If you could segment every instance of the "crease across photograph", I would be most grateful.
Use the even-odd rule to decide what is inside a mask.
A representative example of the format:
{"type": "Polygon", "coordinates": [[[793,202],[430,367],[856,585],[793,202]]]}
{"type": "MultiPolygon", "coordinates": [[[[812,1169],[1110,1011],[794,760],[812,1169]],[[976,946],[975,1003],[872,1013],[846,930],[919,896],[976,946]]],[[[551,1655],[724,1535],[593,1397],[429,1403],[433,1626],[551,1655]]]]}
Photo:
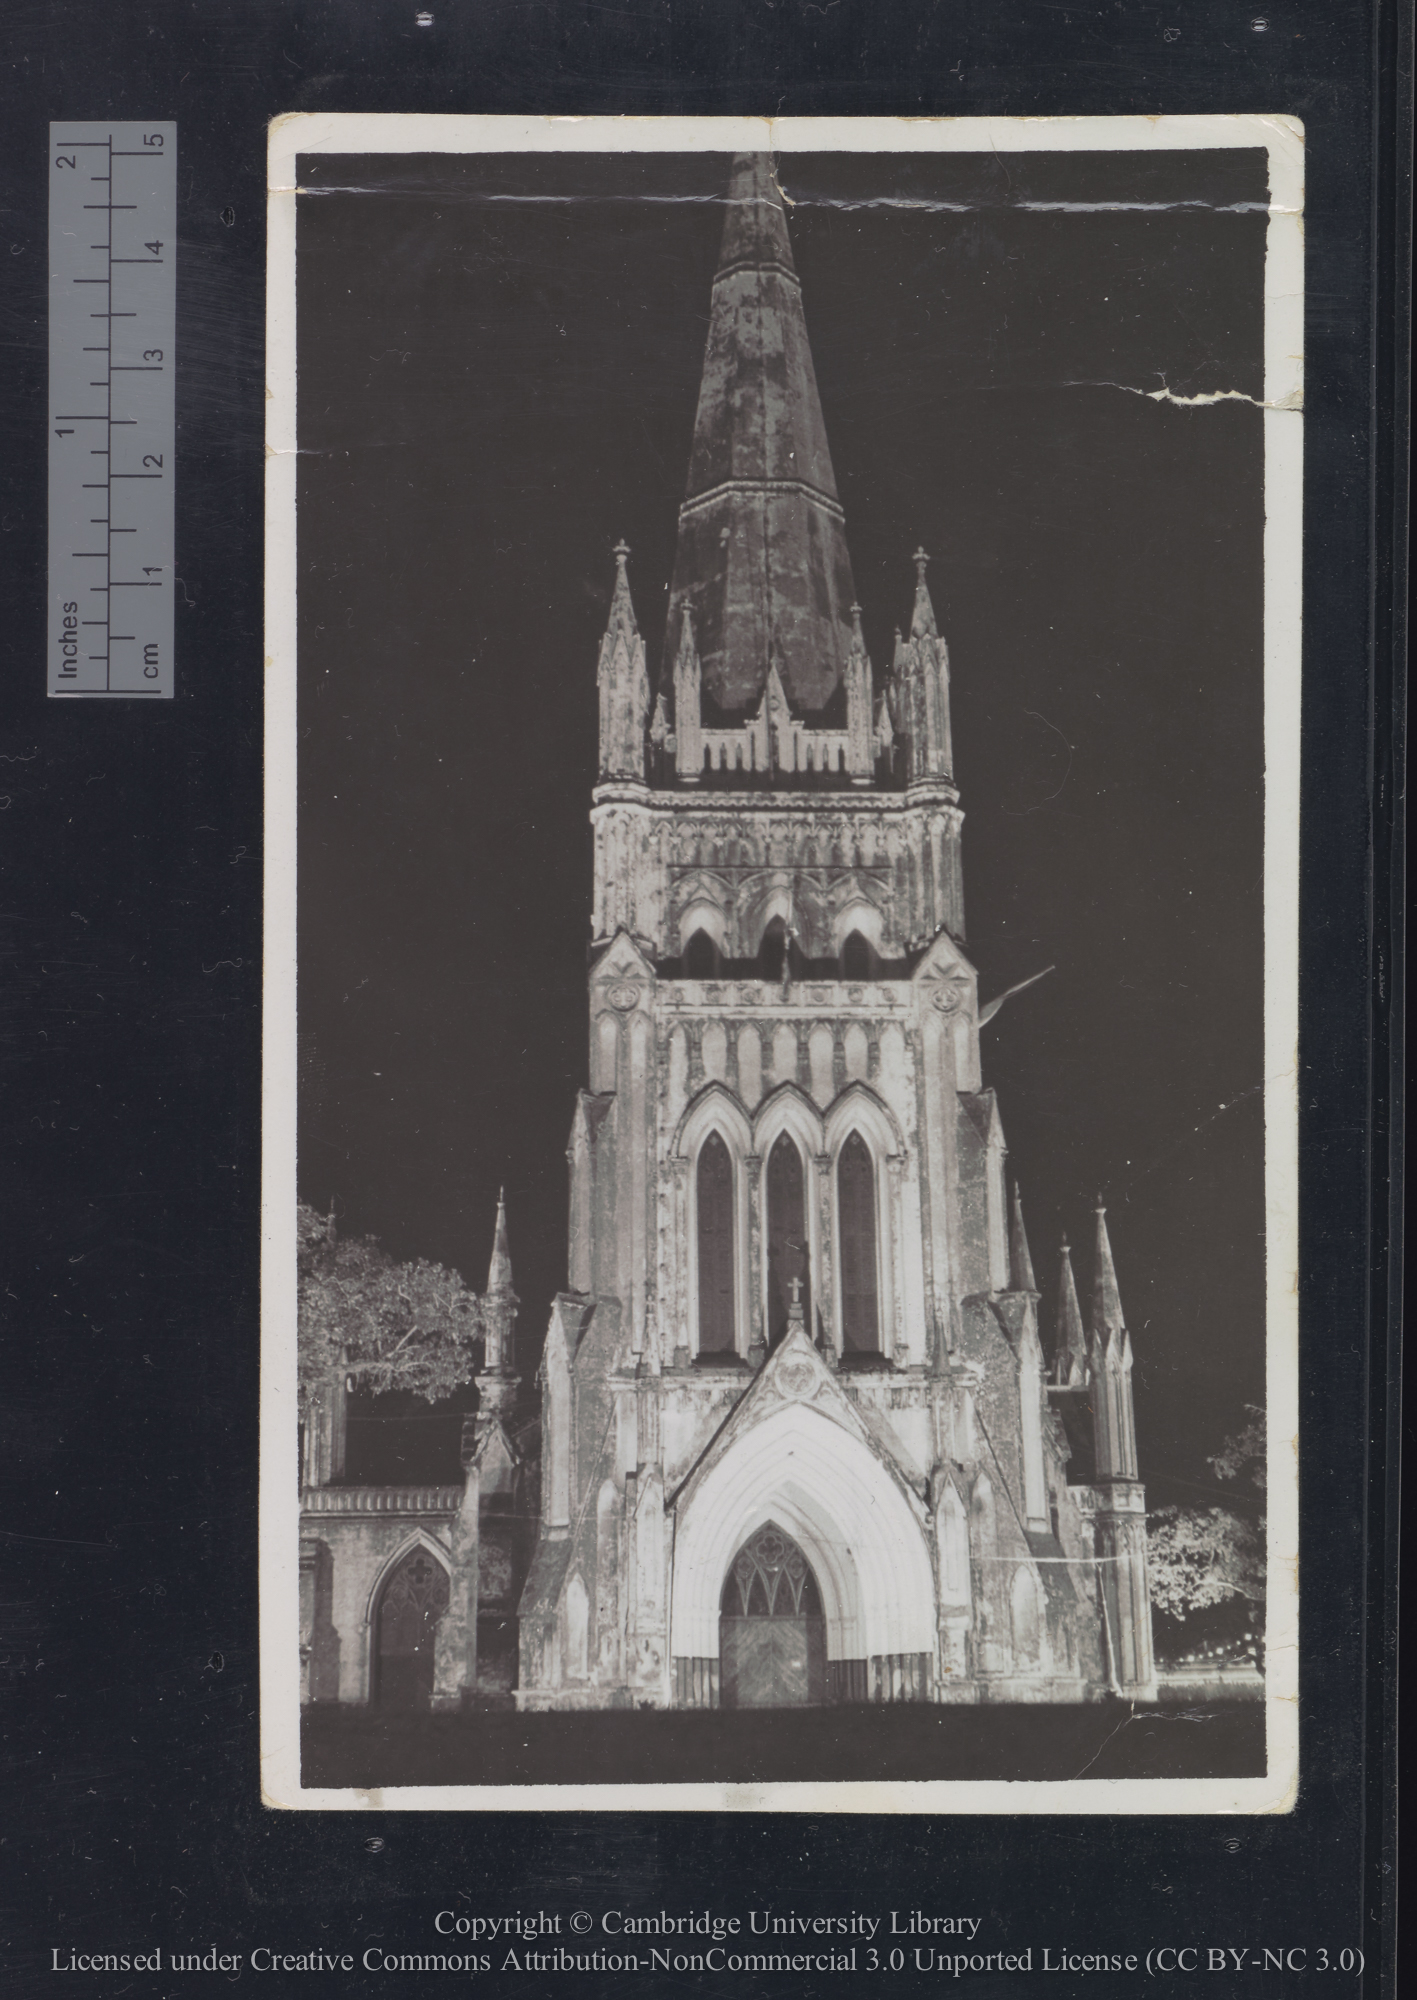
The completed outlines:
{"type": "Polygon", "coordinates": [[[261,1529],[263,1795],[276,1807],[1241,1813],[1287,1811],[1297,1787],[1297,920],[1303,327],[1302,130],[1278,116],[1025,120],[298,117],[271,127],[268,384],[266,969],[261,1529]]]}

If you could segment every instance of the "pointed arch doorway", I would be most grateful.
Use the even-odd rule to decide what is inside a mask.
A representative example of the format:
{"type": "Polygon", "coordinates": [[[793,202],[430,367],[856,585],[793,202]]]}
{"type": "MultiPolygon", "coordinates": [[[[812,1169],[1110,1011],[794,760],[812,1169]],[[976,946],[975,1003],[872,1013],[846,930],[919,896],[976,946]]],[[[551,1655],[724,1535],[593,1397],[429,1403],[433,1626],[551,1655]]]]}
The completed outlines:
{"type": "Polygon", "coordinates": [[[380,1708],[427,1709],[433,1692],[435,1631],[451,1600],[448,1572],[426,1547],[416,1544],[388,1575],[380,1594],[374,1621],[374,1700],[380,1708]]]}
{"type": "Polygon", "coordinates": [[[826,1630],[821,1593],[810,1565],[797,1544],[770,1521],[745,1542],[730,1565],[720,1599],[720,1702],[724,1708],[803,1706],[827,1701],[826,1630]]]}

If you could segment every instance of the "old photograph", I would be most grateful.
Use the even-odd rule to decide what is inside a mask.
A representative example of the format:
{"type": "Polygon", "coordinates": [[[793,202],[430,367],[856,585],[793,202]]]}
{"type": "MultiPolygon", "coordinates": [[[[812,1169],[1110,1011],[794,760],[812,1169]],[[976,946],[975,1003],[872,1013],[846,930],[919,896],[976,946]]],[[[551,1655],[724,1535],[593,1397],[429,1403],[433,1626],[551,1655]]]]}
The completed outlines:
{"type": "Polygon", "coordinates": [[[262,1454],[263,1736],[271,1803],[796,1805],[1033,1811],[1282,1810],[1294,1783],[1294,1068],[1302,284],[1300,136],[1281,119],[994,121],[339,119],[281,120],[272,139],[266,1152],[262,1454]]]}

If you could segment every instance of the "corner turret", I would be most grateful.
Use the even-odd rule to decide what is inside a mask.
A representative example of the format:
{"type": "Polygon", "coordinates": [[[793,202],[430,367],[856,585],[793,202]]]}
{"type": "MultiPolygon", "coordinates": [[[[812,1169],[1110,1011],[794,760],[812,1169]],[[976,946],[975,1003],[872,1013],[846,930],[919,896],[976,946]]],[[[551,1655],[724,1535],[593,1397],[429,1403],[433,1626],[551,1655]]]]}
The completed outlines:
{"type": "Polygon", "coordinates": [[[922,547],[915,552],[917,580],[909,637],[903,640],[898,631],[892,669],[892,705],[897,737],[904,739],[904,775],[907,785],[926,783],[953,784],[948,648],[940,635],[926,580],[927,555],[922,547]]]}
{"type": "Polygon", "coordinates": [[[1115,1691],[1129,1699],[1156,1699],[1144,1489],[1139,1482],[1133,1409],[1131,1344],[1123,1319],[1104,1206],[1099,1198],[1096,1208],[1096,1240],[1089,1352],[1089,1371],[1094,1434],[1094,1531],[1110,1678],[1115,1691]]]}
{"type": "Polygon", "coordinates": [[[484,1361],[476,1379],[479,1395],[478,1422],[503,1415],[514,1401],[520,1378],[515,1373],[514,1334],[519,1302],[513,1287],[511,1258],[509,1251],[504,1190],[500,1189],[487,1287],[482,1303],[484,1331],[484,1361]]]}
{"type": "Polygon", "coordinates": [[[1129,1335],[1124,1325],[1104,1206],[1099,1202],[1096,1208],[1096,1244],[1089,1347],[1089,1366],[1092,1379],[1097,1479],[1135,1480],[1138,1475],[1132,1391],[1132,1353],[1129,1335]]]}
{"type": "Polygon", "coordinates": [[[628,546],[622,539],[614,549],[617,571],[606,631],[601,643],[597,676],[600,696],[600,779],[643,781],[645,774],[645,731],[648,709],[648,681],[644,643],[637,626],[627,575],[628,546]]]}

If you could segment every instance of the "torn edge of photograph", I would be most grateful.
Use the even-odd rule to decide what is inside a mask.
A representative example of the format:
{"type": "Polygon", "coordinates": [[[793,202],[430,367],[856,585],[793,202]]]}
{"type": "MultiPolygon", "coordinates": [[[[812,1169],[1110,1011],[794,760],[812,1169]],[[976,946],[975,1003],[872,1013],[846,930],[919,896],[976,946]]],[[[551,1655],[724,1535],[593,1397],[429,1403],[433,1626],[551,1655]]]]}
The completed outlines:
{"type": "MultiPolygon", "coordinates": [[[[1298,876],[1303,424],[1303,128],[1283,115],[956,119],[515,117],[291,114],[270,126],[268,192],[265,857],[260,1564],[262,1795],[276,1808],[1057,1814],[1278,1813],[1292,1807],[1298,1782],[1298,876]],[[848,535],[792,244],[793,156],[884,155],[1023,163],[1047,155],[1158,156],[1239,150],[1265,154],[1262,388],[1111,384],[1167,405],[1258,404],[1262,438],[1263,900],[1263,1430],[1228,1440],[1263,1489],[1263,1654],[1159,1669],[1153,1645],[1156,1564],[1180,1578],[1246,1553],[1203,1548],[1207,1508],[1176,1506],[1159,1540],[1134,1418],[1127,1271],[1102,1196],[1081,1195],[1083,1311],[1067,1246],[1037,1272],[979,1032],[1039,968],[984,999],[964,945],[960,828],[971,782],[952,757],[950,658],[923,547],[909,555],[894,652],[855,599],[848,535]],[[724,155],[717,265],[681,306],[703,356],[689,468],[647,655],[623,529],[583,496],[607,549],[600,643],[581,662],[597,710],[599,763],[573,809],[593,829],[587,1086],[563,1103],[571,1172],[569,1267],[556,1278],[538,1365],[517,1367],[513,1203],[486,1216],[487,1290],[477,1294],[421,1245],[405,1267],[319,1213],[297,1175],[298,549],[300,454],[312,448],[297,424],[297,161],[356,156],[724,155]],[[1180,1717],[1229,1676],[1264,1715],[1262,1775],[301,1784],[302,1719],[406,1702],[448,1729],[461,1717],[617,1711],[651,1729],[673,1710],[815,1709],[927,1727],[995,1729],[1011,1713],[1042,1734],[1048,1704],[1180,1717]],[[430,1405],[466,1387],[451,1433],[459,1476],[397,1481],[345,1463],[347,1411],[371,1390],[410,1389],[430,1405]]],[[[469,369],[466,395],[497,399],[499,383],[469,369]]]]}

